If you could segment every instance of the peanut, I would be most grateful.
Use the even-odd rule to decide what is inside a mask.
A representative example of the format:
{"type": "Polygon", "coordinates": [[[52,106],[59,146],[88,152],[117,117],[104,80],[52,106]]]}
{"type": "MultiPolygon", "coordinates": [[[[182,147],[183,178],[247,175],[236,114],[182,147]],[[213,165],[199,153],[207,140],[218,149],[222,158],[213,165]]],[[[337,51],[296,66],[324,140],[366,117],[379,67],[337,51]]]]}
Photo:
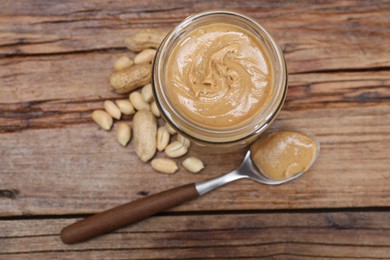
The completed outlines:
{"type": "Polygon", "coordinates": [[[154,100],[151,104],[151,110],[153,114],[157,117],[160,117],[161,115],[159,110],[155,101],[154,100]]]}
{"type": "Polygon", "coordinates": [[[131,103],[136,110],[150,110],[150,105],[144,100],[142,96],[139,92],[135,91],[136,92],[132,92],[129,96],[129,99],[131,103]]]}
{"type": "Polygon", "coordinates": [[[165,126],[162,126],[158,128],[157,133],[157,150],[161,152],[162,151],[166,148],[169,143],[170,137],[170,135],[165,126]]]}
{"type": "Polygon", "coordinates": [[[115,61],[114,66],[115,71],[119,71],[129,67],[133,65],[134,62],[129,58],[127,56],[123,56],[121,57],[115,61]]]}
{"type": "Polygon", "coordinates": [[[137,155],[141,160],[145,162],[151,159],[154,155],[156,151],[156,141],[157,123],[156,119],[153,114],[149,111],[145,110],[142,110],[137,112],[134,116],[133,121],[134,143],[135,151],[137,155]]]}
{"type": "Polygon", "coordinates": [[[130,141],[131,137],[131,129],[129,125],[123,122],[121,122],[118,124],[117,133],[117,139],[119,143],[123,146],[126,146],[129,141],[130,141]]]}
{"type": "Polygon", "coordinates": [[[134,62],[135,64],[148,63],[152,62],[155,56],[157,51],[154,49],[146,49],[138,53],[134,58],[134,62]]]}
{"type": "Polygon", "coordinates": [[[126,115],[131,115],[135,113],[135,110],[133,106],[129,100],[116,100],[115,102],[121,112],[126,115]]]}
{"type": "Polygon", "coordinates": [[[187,157],[182,163],[183,167],[187,170],[193,173],[197,173],[201,171],[204,167],[204,166],[203,162],[199,159],[195,157],[187,157]]]}
{"type": "Polygon", "coordinates": [[[92,118],[102,129],[106,130],[110,130],[112,126],[113,122],[113,120],[111,116],[106,112],[102,110],[94,110],[92,114],[92,118]]]}
{"type": "Polygon", "coordinates": [[[186,154],[188,150],[183,144],[177,141],[175,141],[171,143],[165,148],[165,153],[168,157],[173,158],[177,158],[182,156],[186,154]]]}
{"type": "Polygon", "coordinates": [[[112,117],[118,120],[121,118],[121,112],[117,106],[116,107],[115,103],[109,100],[105,100],[107,101],[104,101],[104,107],[107,113],[112,117]]]}
{"type": "Polygon", "coordinates": [[[190,140],[179,134],[178,133],[176,140],[177,141],[181,143],[187,148],[189,148],[191,144],[190,141],[190,140]]]}
{"type": "Polygon", "coordinates": [[[153,100],[153,93],[152,86],[150,83],[146,85],[142,88],[141,93],[143,98],[147,103],[151,103],[153,100]]]}
{"type": "Polygon", "coordinates": [[[119,94],[129,93],[130,92],[150,82],[151,82],[151,69],[152,69],[150,64],[136,64],[125,69],[118,71],[114,72],[110,75],[109,80],[111,86],[111,90],[119,94]]]}
{"type": "Polygon", "coordinates": [[[176,134],[177,132],[172,126],[167,123],[164,125],[166,125],[168,132],[172,135],[176,134]]]}
{"type": "Polygon", "coordinates": [[[168,31],[157,30],[151,29],[143,29],[132,35],[132,36],[125,39],[125,44],[128,49],[134,52],[139,52],[143,50],[143,49],[150,48],[158,49],[158,48],[160,44],[168,33],[168,31]]]}
{"type": "Polygon", "coordinates": [[[151,165],[153,169],[157,171],[162,173],[171,174],[175,173],[178,169],[176,162],[170,159],[162,158],[156,158],[151,161],[151,165]]]}

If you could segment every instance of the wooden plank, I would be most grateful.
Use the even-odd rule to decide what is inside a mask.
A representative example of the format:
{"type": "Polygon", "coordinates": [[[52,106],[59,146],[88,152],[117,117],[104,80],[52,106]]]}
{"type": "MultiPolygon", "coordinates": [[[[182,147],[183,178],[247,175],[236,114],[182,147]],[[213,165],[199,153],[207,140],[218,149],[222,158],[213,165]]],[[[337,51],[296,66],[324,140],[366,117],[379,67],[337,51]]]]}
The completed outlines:
{"type": "MultiPolygon", "coordinates": [[[[144,191],[151,193],[191,181],[201,180],[232,169],[239,164],[240,157],[234,154],[219,156],[202,155],[208,165],[208,173],[198,176],[187,175],[183,172],[169,178],[152,172],[149,166],[140,163],[134,155],[132,148],[126,150],[120,149],[114,140],[113,133],[108,134],[97,130],[88,116],[92,110],[100,107],[103,99],[120,98],[107,90],[107,78],[114,60],[125,52],[114,48],[113,52],[91,52],[92,48],[80,49],[77,43],[59,47],[65,50],[48,48],[47,54],[59,52],[71,52],[67,55],[40,55],[43,49],[35,44],[23,44],[25,48],[1,60],[0,117],[1,132],[10,132],[0,136],[1,145],[1,172],[6,178],[0,180],[4,209],[3,215],[91,213],[130,200],[141,197],[144,191]],[[130,176],[129,168],[139,172],[130,176]],[[41,129],[28,132],[19,132],[26,129],[41,129]],[[149,182],[154,178],[160,185],[149,182]],[[40,50],[34,53],[35,46],[40,50]]],[[[300,182],[300,186],[275,190],[267,186],[265,195],[257,195],[265,188],[245,181],[236,189],[228,187],[198,202],[183,206],[180,210],[193,210],[212,209],[218,204],[217,209],[229,209],[313,207],[389,205],[389,196],[386,192],[390,173],[386,167],[389,151],[389,71],[345,72],[295,74],[290,77],[291,85],[284,111],[273,127],[301,128],[311,130],[320,136],[323,150],[316,169],[319,173],[318,186],[311,187],[308,181],[300,182]],[[350,191],[342,200],[338,199],[346,185],[350,191]],[[331,181],[343,172],[344,174],[337,185],[331,181]],[[367,174],[376,176],[366,182],[367,174]],[[365,196],[365,188],[370,196],[365,196]],[[243,189],[248,192],[236,192],[243,189]]],[[[330,17],[328,13],[335,13],[336,19],[350,15],[381,24],[387,21],[381,12],[387,9],[360,2],[343,2],[338,7],[330,3],[310,7],[314,15],[330,17]],[[363,9],[367,12],[356,14],[344,12],[363,9]]],[[[52,20],[42,9],[30,8],[28,4],[16,1],[10,8],[1,11],[15,14],[21,24],[30,19],[48,19],[48,24],[55,24],[51,34],[64,33],[55,26],[66,24],[68,20],[52,20]]],[[[71,19],[75,16],[96,17],[96,7],[71,2],[67,5],[51,5],[47,8],[65,19],[71,19]]],[[[292,7],[299,13],[303,4],[278,4],[279,10],[291,12],[292,7]]],[[[42,33],[47,29],[44,23],[33,27],[38,29],[37,39],[45,39],[42,33]]],[[[375,49],[383,53],[377,56],[387,58],[386,45],[375,44],[375,49]]],[[[182,15],[182,8],[192,8],[192,4],[185,2],[180,10],[171,10],[170,15],[182,15]]],[[[256,15],[273,15],[265,4],[256,15]]],[[[132,1],[132,8],[150,8],[132,1]]],[[[253,7],[232,2],[254,13],[253,7]]],[[[99,35],[83,31],[80,35],[87,37],[99,35]]],[[[11,49],[19,48],[20,43],[6,45],[11,49]]],[[[107,14],[118,8],[115,4],[107,9],[107,14]]],[[[331,32],[335,26],[334,22],[325,27],[331,32]]],[[[14,31],[23,36],[24,31],[17,27],[14,31]]],[[[12,27],[4,23],[5,31],[12,27]]],[[[321,46],[322,41],[315,41],[316,45],[321,46]]],[[[306,61],[300,61],[302,66],[306,67],[306,61]]],[[[155,14],[142,14],[152,18],[155,14]]],[[[286,49],[286,55],[293,53],[286,49]]],[[[169,3],[163,8],[170,9],[169,3]]],[[[69,26],[69,31],[77,30],[69,26]]],[[[303,57],[308,53],[298,53],[303,57]]],[[[276,16],[270,20],[281,18],[276,16]]]]}
{"type": "Polygon", "coordinates": [[[63,4],[41,0],[37,1],[18,0],[14,1],[0,1],[0,56],[15,56],[100,51],[123,48],[123,38],[141,27],[158,27],[171,28],[189,15],[201,11],[220,8],[238,10],[252,16],[267,28],[276,38],[285,52],[290,72],[298,72],[343,69],[360,69],[388,67],[390,63],[390,52],[388,28],[390,23],[389,13],[390,5],[388,1],[316,1],[298,3],[266,1],[259,3],[253,0],[243,1],[213,1],[209,2],[195,1],[156,1],[148,0],[114,3],[108,0],[86,3],[70,0],[63,4]]]}
{"type": "Polygon", "coordinates": [[[390,254],[390,224],[387,211],[357,212],[224,214],[222,210],[245,210],[390,206],[390,172],[387,165],[390,160],[390,50],[388,29],[390,24],[390,3],[386,1],[365,1],[359,0],[295,2],[253,1],[140,1],[114,2],[105,0],[91,2],[68,0],[59,3],[46,1],[6,0],[0,3],[0,215],[12,217],[0,221],[0,259],[100,259],[104,258],[127,259],[200,259],[260,259],[387,259],[390,254]],[[318,136],[322,145],[319,160],[307,175],[289,185],[268,187],[247,181],[237,182],[172,211],[199,211],[193,215],[168,213],[83,244],[71,246],[62,245],[58,236],[60,229],[77,219],[42,219],[45,215],[92,213],[175,186],[208,178],[233,169],[240,163],[243,153],[213,155],[206,152],[199,155],[207,164],[206,171],[198,175],[192,175],[182,170],[174,176],[158,174],[136,158],[132,147],[123,149],[115,141],[115,133],[98,130],[89,117],[91,111],[102,106],[102,100],[122,98],[108,91],[107,79],[115,59],[124,54],[134,56],[123,48],[123,38],[142,27],[171,28],[191,13],[220,7],[242,11],[254,17],[274,35],[284,51],[290,74],[290,87],[284,109],[272,127],[309,130],[318,136]],[[20,215],[41,215],[32,219],[12,218],[20,215]]]}
{"type": "Polygon", "coordinates": [[[46,100],[69,99],[73,99],[82,97],[98,99],[100,96],[105,98],[119,96],[109,91],[108,76],[114,71],[112,66],[115,60],[127,52],[122,52],[116,53],[87,54],[79,55],[60,55],[45,57],[37,57],[15,58],[0,59],[0,66],[1,92],[0,103],[9,103],[39,101],[46,100]]]}
{"type": "MultiPolygon", "coordinates": [[[[109,91],[108,78],[113,69],[112,65],[116,59],[129,52],[122,52],[75,55],[61,55],[45,57],[7,58],[0,59],[0,77],[1,81],[0,96],[0,103],[11,103],[54,100],[62,99],[89,98],[107,98],[119,96],[109,91]]],[[[345,102],[367,102],[371,98],[373,102],[389,98],[389,87],[390,75],[389,71],[370,71],[343,73],[344,72],[318,73],[289,74],[289,95],[294,94],[294,100],[300,95],[303,100],[314,94],[320,97],[338,95],[336,99],[329,99],[324,101],[343,101],[339,99],[346,98],[345,102]]]]}
{"type": "MultiPolygon", "coordinates": [[[[198,181],[230,171],[237,167],[243,157],[243,153],[236,153],[213,155],[207,152],[192,152],[205,161],[207,167],[203,174],[193,175],[182,170],[173,176],[155,173],[148,164],[144,164],[137,158],[131,145],[127,148],[123,148],[116,142],[114,131],[108,133],[98,129],[94,124],[85,124],[53,129],[49,128],[1,134],[0,139],[1,190],[17,190],[14,195],[3,195],[0,199],[1,215],[94,213],[141,197],[145,194],[153,193],[187,183],[198,181]]],[[[311,131],[317,135],[321,143],[321,152],[317,162],[309,173],[300,179],[290,184],[276,187],[270,187],[243,180],[225,187],[204,197],[175,209],[180,211],[300,208],[355,207],[390,206],[390,172],[388,166],[390,151],[390,106],[363,108],[321,109],[290,111],[283,111],[273,125],[274,129],[292,128],[311,131]]]]}
{"type": "MultiPolygon", "coordinates": [[[[6,59],[0,60],[2,85],[0,89],[0,132],[17,131],[32,128],[59,127],[63,126],[90,122],[90,112],[97,108],[101,108],[103,100],[108,99],[127,98],[126,95],[117,95],[109,91],[108,78],[112,70],[112,63],[124,52],[114,53],[79,55],[61,55],[50,57],[33,57],[22,59],[6,59]]],[[[379,106],[390,103],[390,73],[386,71],[369,72],[329,73],[317,73],[295,74],[289,76],[289,89],[283,110],[299,110],[313,108],[333,108],[379,106]]]]}
{"type": "Polygon", "coordinates": [[[329,212],[325,213],[279,213],[237,214],[215,215],[211,214],[194,216],[164,216],[154,217],[137,224],[87,242],[70,246],[62,244],[59,238],[59,231],[65,226],[75,221],[75,219],[10,220],[0,221],[0,259],[22,259],[27,256],[36,259],[74,259],[87,258],[100,259],[104,258],[117,259],[171,259],[175,258],[186,259],[217,259],[226,258],[241,259],[245,258],[252,259],[266,258],[273,259],[333,259],[337,258],[348,259],[386,259],[390,253],[390,224],[388,220],[388,212],[329,212]]]}

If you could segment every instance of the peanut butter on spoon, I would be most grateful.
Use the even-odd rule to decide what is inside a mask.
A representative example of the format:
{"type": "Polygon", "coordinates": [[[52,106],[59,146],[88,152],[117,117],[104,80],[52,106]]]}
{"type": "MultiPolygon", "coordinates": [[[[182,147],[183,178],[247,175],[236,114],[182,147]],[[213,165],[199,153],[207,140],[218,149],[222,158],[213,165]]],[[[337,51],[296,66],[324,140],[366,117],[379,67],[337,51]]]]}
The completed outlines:
{"type": "Polygon", "coordinates": [[[311,137],[304,133],[293,131],[277,131],[270,134],[254,143],[250,148],[252,160],[262,173],[268,177],[275,180],[281,180],[286,179],[299,173],[304,172],[310,167],[317,156],[319,149],[319,143],[311,137]]]}

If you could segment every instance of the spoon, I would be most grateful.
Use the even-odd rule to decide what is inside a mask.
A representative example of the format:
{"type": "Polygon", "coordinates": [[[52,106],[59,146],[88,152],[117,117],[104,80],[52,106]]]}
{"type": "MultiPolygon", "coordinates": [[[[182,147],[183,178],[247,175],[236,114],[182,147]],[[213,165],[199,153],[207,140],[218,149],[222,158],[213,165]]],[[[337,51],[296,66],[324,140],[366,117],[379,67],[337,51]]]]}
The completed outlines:
{"type": "Polygon", "coordinates": [[[242,163],[236,170],[221,176],[207,180],[189,184],[178,187],[142,198],[135,201],[124,204],[79,221],[64,228],[61,232],[60,236],[62,241],[67,244],[71,244],[84,241],[137,222],[157,213],[174,207],[203,195],[221,186],[239,179],[250,179],[257,182],[268,185],[277,185],[289,182],[298,178],[313,165],[319,152],[319,143],[316,141],[318,148],[313,160],[304,171],[282,180],[275,180],[271,179],[262,173],[254,163],[252,159],[250,150],[248,150],[242,163]]]}

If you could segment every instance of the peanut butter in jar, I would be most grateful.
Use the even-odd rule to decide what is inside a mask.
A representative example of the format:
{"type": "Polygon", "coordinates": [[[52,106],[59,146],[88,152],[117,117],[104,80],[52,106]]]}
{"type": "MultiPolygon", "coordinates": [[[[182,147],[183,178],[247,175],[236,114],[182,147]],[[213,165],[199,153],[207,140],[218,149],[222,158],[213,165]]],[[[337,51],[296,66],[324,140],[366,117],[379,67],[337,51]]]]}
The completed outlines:
{"type": "Polygon", "coordinates": [[[268,128],[282,107],[287,89],[287,73],[283,54],[276,42],[264,28],[251,18],[236,12],[219,10],[205,12],[193,15],[186,19],[167,35],[157,52],[153,67],[153,76],[152,81],[156,103],[165,121],[181,134],[201,147],[216,148],[211,150],[222,152],[234,150],[246,147],[268,128]]]}
{"type": "Polygon", "coordinates": [[[272,68],[269,57],[260,41],[249,31],[236,25],[225,23],[213,23],[195,29],[182,38],[173,50],[167,64],[167,93],[173,105],[190,120],[197,124],[212,128],[225,128],[236,127],[254,118],[260,111],[268,100],[272,87],[272,68]]]}

